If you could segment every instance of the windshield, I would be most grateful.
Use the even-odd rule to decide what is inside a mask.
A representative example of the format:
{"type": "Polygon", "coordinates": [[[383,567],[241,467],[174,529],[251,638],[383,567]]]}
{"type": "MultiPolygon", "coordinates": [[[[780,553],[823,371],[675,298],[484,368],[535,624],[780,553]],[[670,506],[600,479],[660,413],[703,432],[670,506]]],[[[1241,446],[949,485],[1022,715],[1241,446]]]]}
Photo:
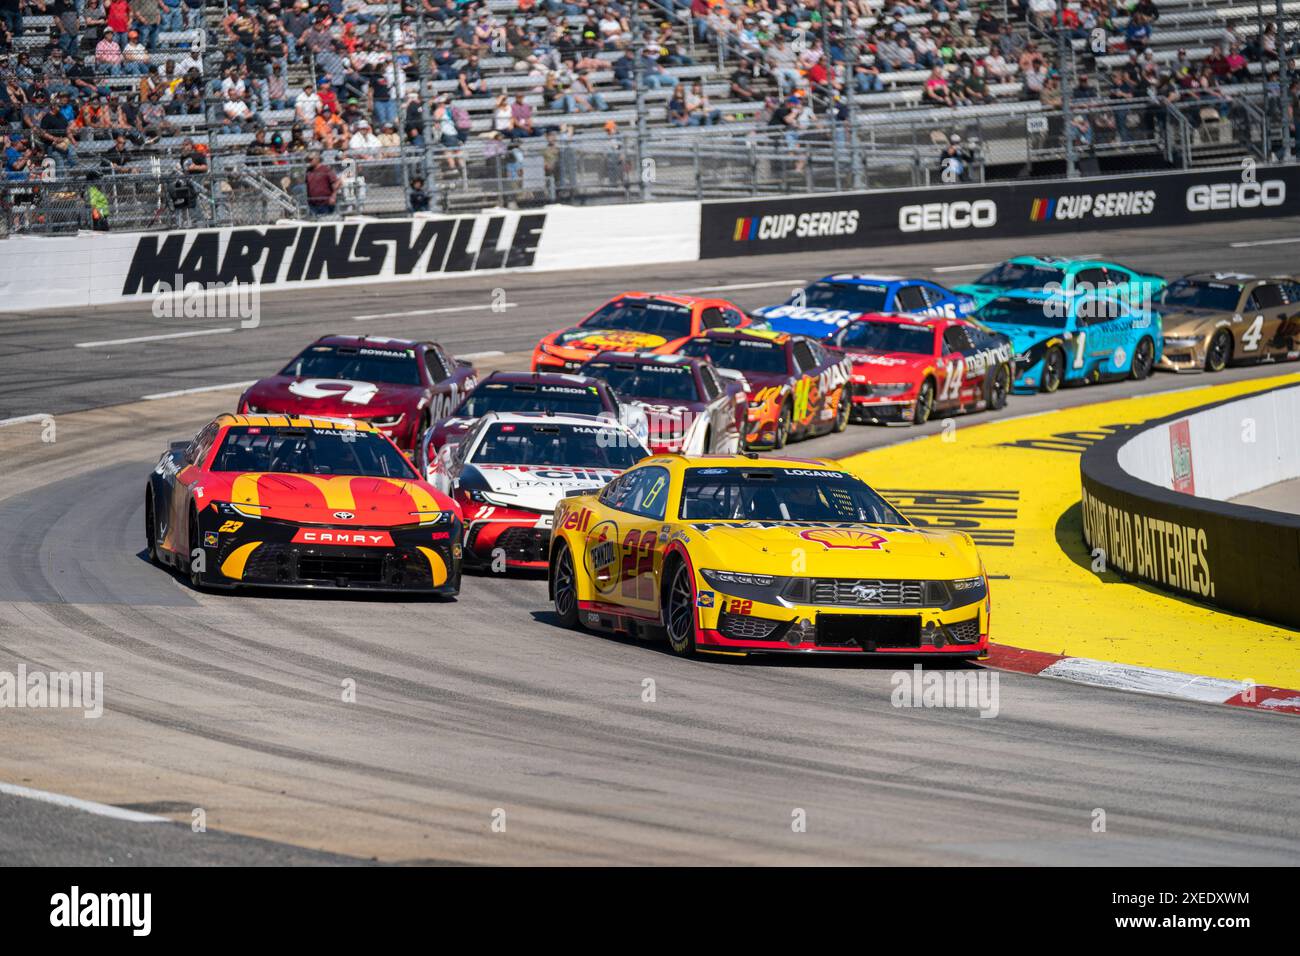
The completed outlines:
{"type": "Polygon", "coordinates": [[[711,359],[715,366],[746,372],[784,374],[787,370],[786,351],[784,345],[761,339],[724,339],[698,338],[689,342],[680,350],[681,354],[711,359]]]}
{"type": "Polygon", "coordinates": [[[590,362],[582,367],[582,374],[604,380],[621,396],[650,401],[696,402],[698,397],[694,372],[690,366],[659,363],[626,363],[590,362]]]}
{"type": "Polygon", "coordinates": [[[977,311],[976,316],[982,322],[995,325],[1002,324],[1064,329],[1066,325],[1067,304],[1063,301],[1043,297],[1021,298],[1000,297],[991,301],[977,311]]]}
{"type": "Polygon", "coordinates": [[[680,513],[681,520],[823,521],[907,524],[900,514],[864,482],[846,472],[792,468],[692,468],[685,472],[680,513]]]}
{"type": "Polygon", "coordinates": [[[887,286],[883,284],[864,284],[821,281],[812,284],[794,295],[786,304],[790,305],[843,310],[857,312],[871,312],[885,310],[887,300],[887,286]]]}
{"type": "Polygon", "coordinates": [[[310,346],[281,371],[280,375],[304,378],[341,379],[415,386],[421,384],[415,349],[399,350],[341,346],[310,346]]]}
{"type": "Polygon", "coordinates": [[[211,470],[226,472],[263,472],[299,474],[377,477],[409,479],[418,477],[404,456],[383,435],[350,429],[278,428],[259,426],[238,426],[228,429],[211,470]]]}
{"type": "Polygon", "coordinates": [[[658,300],[623,299],[619,298],[607,303],[581,323],[581,327],[614,330],[621,330],[658,335],[667,339],[683,338],[691,334],[691,311],[689,307],[658,300]]]}
{"type": "Polygon", "coordinates": [[[1031,263],[1004,262],[976,280],[976,284],[995,286],[1003,288],[1043,288],[1053,284],[1064,287],[1066,283],[1066,276],[1063,270],[1031,263]]]}
{"type": "Polygon", "coordinates": [[[926,326],[908,325],[890,322],[876,322],[858,321],[847,326],[838,333],[836,344],[842,347],[864,349],[877,352],[934,355],[934,329],[926,326]]]}
{"type": "Polygon", "coordinates": [[[1240,297],[1240,286],[1223,283],[1180,279],[1170,284],[1163,292],[1162,305],[1172,308],[1188,308],[1230,312],[1235,311],[1240,297]]]}
{"type": "Polygon", "coordinates": [[[503,412],[550,411],[556,414],[600,415],[604,407],[598,388],[590,385],[552,385],[528,383],[495,383],[489,381],[478,385],[452,414],[452,417],[478,418],[492,411],[503,412]]]}
{"type": "Polygon", "coordinates": [[[498,423],[491,424],[468,460],[475,464],[563,466],[625,470],[650,453],[625,430],[614,426],[540,423],[498,423]]]}

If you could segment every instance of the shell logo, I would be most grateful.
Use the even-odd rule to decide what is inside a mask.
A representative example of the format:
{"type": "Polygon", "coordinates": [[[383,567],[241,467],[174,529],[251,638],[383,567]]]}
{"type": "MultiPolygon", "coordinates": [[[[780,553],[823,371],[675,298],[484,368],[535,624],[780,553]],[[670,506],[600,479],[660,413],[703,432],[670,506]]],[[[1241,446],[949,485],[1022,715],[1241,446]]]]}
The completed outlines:
{"type": "Polygon", "coordinates": [[[886,537],[875,533],[857,529],[809,529],[800,532],[800,538],[821,544],[824,548],[833,549],[878,550],[888,541],[886,537]]]}

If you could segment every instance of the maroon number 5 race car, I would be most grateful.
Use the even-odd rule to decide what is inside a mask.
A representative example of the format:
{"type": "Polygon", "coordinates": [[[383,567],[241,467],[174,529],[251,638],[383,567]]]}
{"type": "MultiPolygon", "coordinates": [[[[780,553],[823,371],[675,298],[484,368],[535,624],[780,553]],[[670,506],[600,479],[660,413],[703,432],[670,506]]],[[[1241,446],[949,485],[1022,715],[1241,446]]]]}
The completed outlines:
{"type": "Polygon", "coordinates": [[[403,451],[413,451],[431,422],[448,416],[477,380],[476,370],[467,362],[453,359],[436,343],[370,336],[325,335],[309,346],[276,375],[258,381],[243,394],[237,407],[241,414],[275,413],[352,419],[369,423],[390,437],[403,451]]]}
{"type": "Polygon", "coordinates": [[[935,413],[949,414],[1004,408],[1014,375],[1014,350],[1008,337],[965,319],[927,319],[911,315],[874,313],[859,317],[841,329],[829,340],[833,348],[846,354],[852,363],[851,387],[853,420],[882,424],[923,424],[935,413]]]}

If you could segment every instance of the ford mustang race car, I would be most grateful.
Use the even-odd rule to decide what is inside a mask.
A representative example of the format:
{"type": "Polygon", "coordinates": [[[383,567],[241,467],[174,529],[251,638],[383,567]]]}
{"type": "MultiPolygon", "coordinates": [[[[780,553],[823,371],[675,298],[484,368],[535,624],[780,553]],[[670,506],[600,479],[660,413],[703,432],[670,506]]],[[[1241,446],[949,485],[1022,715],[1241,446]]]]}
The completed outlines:
{"type": "Polygon", "coordinates": [[[327,335],[310,345],[275,376],[260,380],[245,391],[237,406],[241,414],[278,413],[352,419],[372,423],[406,451],[416,450],[420,438],[432,421],[446,417],[476,381],[476,372],[469,363],[453,359],[436,343],[369,336],[327,335]]]}
{"type": "Polygon", "coordinates": [[[984,274],[972,284],[958,286],[957,290],[974,297],[977,305],[981,306],[1002,293],[1015,291],[1090,292],[1109,292],[1121,295],[1134,311],[1149,311],[1156,303],[1165,284],[1163,277],[1143,273],[1115,263],[1081,258],[1041,256],[1020,256],[1005,261],[984,274]]]}
{"type": "Polygon", "coordinates": [[[605,381],[623,400],[641,405],[648,417],[649,431],[647,443],[652,452],[731,453],[739,450],[746,428],[746,396],[744,384],[738,375],[714,368],[708,361],[680,355],[664,355],[652,352],[601,352],[581,368],[582,375],[605,381]]]}
{"type": "Polygon", "coordinates": [[[1190,275],[1174,281],[1165,289],[1158,310],[1162,320],[1164,351],[1158,367],[1175,371],[1221,371],[1227,364],[1292,360],[1300,357],[1300,279],[1288,277],[1263,278],[1231,273],[1190,275]]]}
{"type": "Polygon", "coordinates": [[[685,339],[706,329],[718,327],[741,327],[751,324],[743,310],[726,300],[679,294],[650,294],[642,292],[626,292],[613,298],[573,327],[550,334],[538,342],[532,358],[532,370],[573,371],[599,351],[647,351],[670,352],[685,339]]]}
{"type": "Polygon", "coordinates": [[[784,304],[760,308],[752,314],[767,327],[777,331],[798,334],[820,339],[831,335],[853,318],[868,313],[897,312],[931,315],[964,316],[974,309],[975,303],[971,297],[924,279],[835,273],[794,292],[784,304]]]}
{"type": "Polygon", "coordinates": [[[915,316],[878,314],[857,318],[834,335],[830,343],[852,362],[850,390],[854,420],[888,424],[922,424],[933,415],[1000,409],[1005,406],[1014,376],[1014,352],[1010,338],[965,319],[923,319],[915,316]]]}
{"type": "Polygon", "coordinates": [[[748,395],[748,418],[745,436],[745,447],[781,449],[789,441],[846,429],[848,423],[849,405],[845,390],[850,368],[843,356],[830,352],[806,337],[763,330],[712,330],[689,340],[678,350],[682,354],[709,360],[718,368],[730,370],[744,376],[744,388],[748,395]]]}
{"type": "Polygon", "coordinates": [[[603,380],[565,373],[537,373],[497,370],[479,382],[447,418],[435,422],[424,434],[416,464],[422,468],[444,445],[460,441],[478,419],[489,411],[506,412],[549,411],[556,414],[598,416],[621,422],[631,428],[644,444],[648,436],[648,421],[644,409],[639,405],[623,401],[603,380]]]}
{"type": "Polygon", "coordinates": [[[872,488],[834,462],[736,456],[659,456],[644,460],[595,494],[565,498],[556,507],[549,565],[549,591],[560,623],[648,637],[664,634],[673,652],[742,655],[757,652],[932,655],[979,658],[987,653],[990,607],[986,572],[972,539],[963,532],[914,527],[872,488]]]}
{"type": "Polygon", "coordinates": [[[455,498],[465,518],[465,560],[473,565],[495,565],[495,570],[546,568],[554,506],[567,494],[595,491],[649,453],[632,432],[616,422],[584,416],[541,413],[488,413],[477,422],[460,444],[445,446],[430,464],[429,480],[455,498]]]}
{"type": "Polygon", "coordinates": [[[391,441],[371,425],[346,420],[226,414],[215,419],[190,442],[177,443],[158,460],[145,491],[145,529],[150,560],[182,570],[195,587],[255,585],[277,587],[338,588],[419,592],[450,596],[459,590],[462,521],[454,502],[423,481],[391,441]]]}
{"type": "Polygon", "coordinates": [[[1016,376],[1012,387],[1019,390],[1054,392],[1063,384],[1087,384],[1130,377],[1137,380],[1146,379],[1161,355],[1162,339],[1159,315],[1134,311],[1120,297],[1089,292],[1052,294],[1034,291],[1018,291],[997,296],[980,308],[973,317],[989,328],[1010,337],[1015,350],[1016,376]]]}

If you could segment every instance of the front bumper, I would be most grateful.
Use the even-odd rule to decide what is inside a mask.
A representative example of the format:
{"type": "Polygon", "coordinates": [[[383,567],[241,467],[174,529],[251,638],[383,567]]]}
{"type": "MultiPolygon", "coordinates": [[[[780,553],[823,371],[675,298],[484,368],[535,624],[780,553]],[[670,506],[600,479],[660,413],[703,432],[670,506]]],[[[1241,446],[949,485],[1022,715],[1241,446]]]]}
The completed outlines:
{"type": "Polygon", "coordinates": [[[577,370],[598,353],[594,350],[563,350],[557,355],[538,347],[534,352],[532,363],[532,371],[555,371],[571,373],[577,370]]]}
{"type": "Polygon", "coordinates": [[[1167,371],[1180,372],[1200,372],[1205,370],[1205,352],[1203,347],[1199,345],[1194,347],[1167,347],[1156,364],[1156,368],[1167,371]]]}
{"type": "Polygon", "coordinates": [[[199,574],[200,583],[218,587],[266,587],[408,592],[453,596],[459,591],[461,572],[461,528],[458,520],[397,530],[380,528],[328,528],[267,519],[232,519],[210,507],[200,514],[200,545],[203,551],[204,568],[199,574]]]}
{"type": "Polygon", "coordinates": [[[909,424],[914,416],[916,400],[916,395],[912,393],[885,395],[874,394],[869,384],[854,383],[851,392],[851,421],[878,424],[909,424]]]}
{"type": "Polygon", "coordinates": [[[465,542],[465,559],[467,564],[476,567],[490,567],[498,560],[503,561],[506,568],[514,570],[545,570],[548,566],[551,531],[549,524],[539,524],[539,519],[545,523],[551,516],[535,516],[503,520],[470,520],[467,526],[465,542]]]}

